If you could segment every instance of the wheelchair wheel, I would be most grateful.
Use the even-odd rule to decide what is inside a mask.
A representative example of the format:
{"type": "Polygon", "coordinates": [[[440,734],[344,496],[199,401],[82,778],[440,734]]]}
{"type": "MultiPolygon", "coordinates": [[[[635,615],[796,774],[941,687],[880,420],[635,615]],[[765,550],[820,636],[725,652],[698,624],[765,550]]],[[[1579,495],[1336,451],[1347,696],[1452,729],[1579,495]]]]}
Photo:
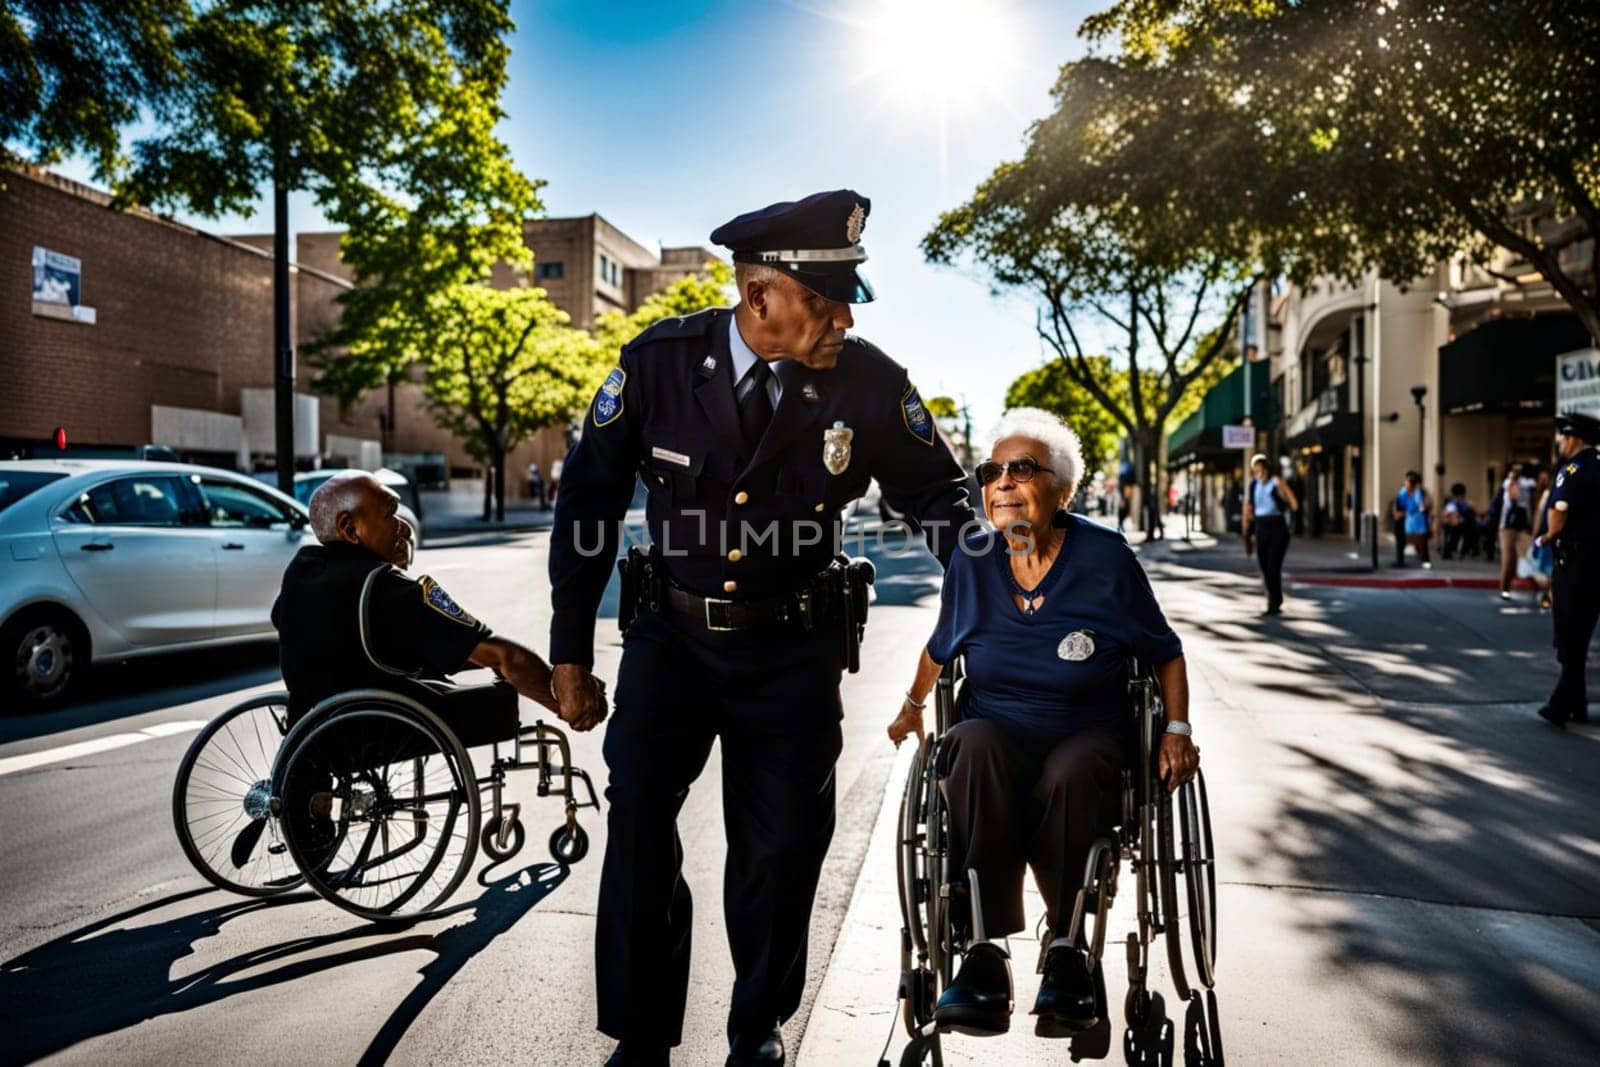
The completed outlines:
{"type": "Polygon", "coordinates": [[[564,823],[554,831],[549,840],[549,849],[553,858],[564,865],[569,866],[581,861],[587,854],[589,846],[588,836],[581,826],[573,825],[570,830],[564,823]]]}
{"type": "Polygon", "coordinates": [[[430,712],[402,698],[363,694],[312,714],[290,735],[277,779],[285,835],[292,855],[311,886],[322,896],[353,914],[375,921],[412,919],[427,914],[454,893],[471,869],[479,838],[480,800],[470,763],[456,738],[430,712]]]}
{"type": "Polygon", "coordinates": [[[1186,892],[1192,952],[1198,979],[1207,990],[1213,987],[1217,939],[1215,864],[1207,795],[1203,775],[1197,771],[1195,779],[1178,790],[1180,833],[1183,859],[1182,871],[1186,892]]]}
{"type": "Polygon", "coordinates": [[[903,928],[903,1017],[909,1035],[915,1036],[919,1028],[929,1022],[936,997],[934,973],[928,967],[930,943],[938,938],[930,912],[934,895],[929,875],[925,829],[927,789],[927,776],[934,743],[925,739],[913,755],[899,812],[899,837],[896,850],[897,880],[903,928]]]}
{"type": "Polygon", "coordinates": [[[1160,905],[1160,925],[1164,932],[1170,974],[1179,999],[1187,1002],[1191,991],[1183,961],[1179,898],[1176,881],[1177,869],[1172,822],[1172,798],[1158,782],[1159,795],[1154,798],[1158,860],[1156,867],[1160,905]]]}
{"type": "Polygon", "coordinates": [[[497,863],[513,858],[525,844],[526,830],[520,819],[512,820],[509,825],[505,848],[500,847],[498,841],[502,828],[502,822],[506,817],[502,815],[484,824],[480,839],[480,846],[489,859],[497,863]]]}
{"type": "Polygon", "coordinates": [[[181,760],[173,788],[172,815],[177,838],[187,858],[201,875],[219,888],[247,896],[263,897],[285,892],[302,882],[271,809],[273,765],[287,729],[287,693],[273,693],[253,698],[221,713],[200,731],[181,760]]]}

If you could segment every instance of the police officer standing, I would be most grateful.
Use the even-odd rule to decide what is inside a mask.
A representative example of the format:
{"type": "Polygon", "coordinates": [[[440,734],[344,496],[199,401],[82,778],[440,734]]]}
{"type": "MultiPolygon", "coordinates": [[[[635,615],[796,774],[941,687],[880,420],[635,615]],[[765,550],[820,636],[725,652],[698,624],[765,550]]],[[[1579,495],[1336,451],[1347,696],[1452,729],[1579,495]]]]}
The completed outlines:
{"type": "Polygon", "coordinates": [[[836,190],[741,215],[710,235],[733,252],[739,304],[657,323],[628,344],[601,387],[564,469],[551,543],[553,686],[565,715],[586,715],[596,613],[617,553],[619,528],[639,476],[645,483],[653,551],[627,568],[624,647],[605,755],[609,771],[609,829],[597,918],[598,1029],[619,1040],[612,1064],[663,1063],[680,1038],[689,977],[691,906],[675,819],[716,738],[721,741],[726,836],[725,916],[736,975],[729,1017],[730,1063],[783,1063],[780,1024],[798,1008],[804,982],[807,933],[818,876],[834,828],[834,765],[842,745],[839,681],[849,655],[836,560],[842,509],[876,478],[890,504],[920,524],[933,551],[945,562],[974,513],[966,500],[965,477],[904,370],[872,345],[845,332],[853,325],[850,305],[874,298],[857,266],[867,258],[859,240],[871,203],[851,190],[836,190]]]}
{"type": "Polygon", "coordinates": [[[1556,565],[1552,581],[1552,602],[1556,647],[1561,670],[1557,686],[1538,714],[1560,728],[1567,722],[1587,722],[1586,664],[1590,642],[1600,615],[1600,459],[1593,446],[1600,441],[1600,421],[1577,413],[1558,417],[1560,465],[1551,491],[1547,532],[1537,543],[1553,542],[1556,550],[1556,565]]]}

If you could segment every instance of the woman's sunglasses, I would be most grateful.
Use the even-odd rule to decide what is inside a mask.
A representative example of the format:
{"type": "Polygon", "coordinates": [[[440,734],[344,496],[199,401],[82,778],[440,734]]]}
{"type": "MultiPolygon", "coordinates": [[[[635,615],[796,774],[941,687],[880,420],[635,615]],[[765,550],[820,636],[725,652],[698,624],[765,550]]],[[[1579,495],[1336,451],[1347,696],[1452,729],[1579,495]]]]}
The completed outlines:
{"type": "Polygon", "coordinates": [[[1046,468],[1027,456],[1003,464],[992,460],[981,463],[976,468],[976,476],[981,486],[987,486],[1001,477],[1002,473],[1008,474],[1014,482],[1021,483],[1029,482],[1038,472],[1054,473],[1050,468],[1046,468]]]}

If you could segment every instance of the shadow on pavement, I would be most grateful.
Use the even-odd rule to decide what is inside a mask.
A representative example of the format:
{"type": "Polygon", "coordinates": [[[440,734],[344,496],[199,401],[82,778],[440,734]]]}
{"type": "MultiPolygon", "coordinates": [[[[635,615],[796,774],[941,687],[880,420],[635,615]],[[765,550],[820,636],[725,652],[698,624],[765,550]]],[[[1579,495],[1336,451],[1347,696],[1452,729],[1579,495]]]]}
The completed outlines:
{"type": "MultiPolygon", "coordinates": [[[[1193,993],[1184,1011],[1182,1063],[1187,1067],[1221,1067],[1225,1062],[1220,1026],[1220,1013],[1215,991],[1193,993]]],[[[1173,1067],[1176,1039],[1174,1021],[1168,1017],[1164,996],[1153,992],[1150,1013],[1142,1025],[1128,1028],[1124,1033],[1123,1048],[1125,1062],[1131,1067],[1173,1067]]],[[[1074,1053],[1073,1060],[1081,1058],[1074,1053]]]]}
{"type": "Polygon", "coordinates": [[[98,1036],[117,1032],[157,1017],[181,1013],[248,992],[320,974],[348,964],[418,950],[434,954],[420,970],[421,980],[393,1010],[361,1057],[361,1063],[384,1063],[425,1007],[468,962],[500,934],[508,930],[567,878],[568,869],[540,862],[487,881],[487,871],[478,878],[485,890],[475,899],[456,904],[383,938],[384,928],[362,923],[333,934],[300,938],[244,953],[175,979],[170,977],[174,964],[194,953],[196,943],[216,935],[227,923],[253,913],[316,899],[303,892],[270,899],[229,898],[225,904],[147,925],[127,926],[138,917],[218,891],[208,887],[166,896],[90,924],[0,965],[0,1019],[9,1037],[5,1062],[30,1063],[98,1036]],[[453,918],[457,921],[435,933],[416,932],[415,926],[453,918]]]}
{"type": "Polygon", "coordinates": [[[96,664],[79,696],[66,707],[32,714],[0,717],[0,744],[27,739],[119,719],[275,682],[280,678],[277,640],[273,638],[217,648],[146,656],[127,661],[96,664]]]}

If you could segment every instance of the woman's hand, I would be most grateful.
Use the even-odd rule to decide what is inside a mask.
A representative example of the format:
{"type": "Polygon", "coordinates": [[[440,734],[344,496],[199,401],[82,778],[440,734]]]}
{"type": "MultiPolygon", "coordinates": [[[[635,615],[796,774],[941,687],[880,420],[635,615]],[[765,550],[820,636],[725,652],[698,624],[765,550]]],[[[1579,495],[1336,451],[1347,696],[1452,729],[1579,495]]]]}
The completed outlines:
{"type": "Polygon", "coordinates": [[[888,728],[888,736],[897,748],[905,738],[914,732],[921,742],[925,735],[923,720],[923,709],[913,705],[907,700],[902,704],[899,712],[888,728]]]}
{"type": "Polygon", "coordinates": [[[1163,735],[1159,751],[1158,770],[1170,793],[1194,777],[1199,764],[1199,748],[1193,744],[1190,736],[1168,733],[1163,735]]]}

